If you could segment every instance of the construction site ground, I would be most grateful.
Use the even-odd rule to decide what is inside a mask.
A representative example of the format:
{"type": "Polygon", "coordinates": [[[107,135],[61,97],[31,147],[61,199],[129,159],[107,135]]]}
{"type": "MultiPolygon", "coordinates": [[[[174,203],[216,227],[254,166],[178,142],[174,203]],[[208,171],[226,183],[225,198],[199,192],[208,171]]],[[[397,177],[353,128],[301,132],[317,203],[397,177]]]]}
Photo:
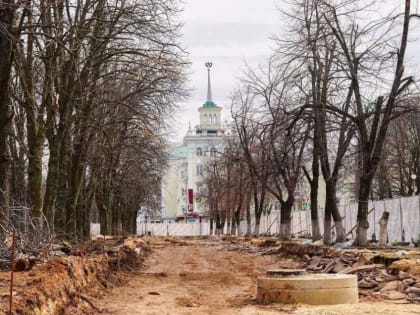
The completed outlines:
{"type": "Polygon", "coordinates": [[[90,314],[127,314],[157,315],[168,314],[172,315],[183,314],[197,315],[202,314],[301,314],[379,314],[383,315],[412,314],[420,314],[420,304],[416,304],[403,300],[394,301],[369,297],[361,297],[360,303],[352,305],[319,306],[274,304],[268,305],[257,305],[255,301],[257,276],[264,274],[267,269],[290,268],[299,268],[303,266],[303,260],[296,257],[280,255],[261,255],[230,250],[222,240],[213,239],[195,240],[153,238],[149,240],[152,250],[145,262],[145,266],[141,271],[125,274],[123,284],[104,290],[89,302],[96,306],[97,310],[91,310],[90,314]]]}
{"type": "Polygon", "coordinates": [[[129,315],[230,314],[327,314],[420,314],[420,252],[412,248],[340,249],[322,246],[298,239],[282,243],[276,238],[213,237],[193,238],[159,237],[122,237],[100,236],[83,244],[55,243],[40,248],[35,259],[28,262],[22,252],[18,252],[20,266],[14,264],[14,282],[11,282],[11,267],[2,260],[0,275],[0,314],[25,315],[95,315],[100,314],[129,315]],[[320,306],[271,304],[263,305],[257,304],[257,277],[264,274],[268,269],[290,269],[304,268],[310,273],[332,273],[353,274],[358,275],[359,303],[351,305],[320,306]]]}

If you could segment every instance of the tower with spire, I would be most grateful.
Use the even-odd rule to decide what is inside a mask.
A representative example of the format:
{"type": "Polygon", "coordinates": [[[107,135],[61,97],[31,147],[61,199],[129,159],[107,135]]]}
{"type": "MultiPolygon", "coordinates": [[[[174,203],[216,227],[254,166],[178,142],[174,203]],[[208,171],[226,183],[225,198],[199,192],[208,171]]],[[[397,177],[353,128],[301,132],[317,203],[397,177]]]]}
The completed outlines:
{"type": "Polygon", "coordinates": [[[206,62],[205,64],[207,71],[207,98],[203,105],[198,108],[199,116],[199,124],[194,129],[189,122],[188,130],[183,139],[183,144],[171,148],[168,164],[163,180],[162,187],[162,215],[167,218],[172,218],[194,220],[208,213],[208,206],[205,201],[205,197],[204,193],[206,189],[205,185],[206,167],[207,163],[217,158],[220,153],[224,151],[229,136],[225,135],[221,118],[222,107],[217,106],[212,97],[211,80],[211,74],[212,62],[206,62]]]}
{"type": "Polygon", "coordinates": [[[221,112],[222,108],[216,105],[212,98],[211,82],[211,78],[210,74],[212,65],[212,62],[206,62],[205,65],[207,69],[208,76],[207,89],[207,99],[203,106],[199,108],[200,120],[200,124],[197,130],[197,132],[204,136],[215,136],[220,135],[222,131],[221,116],[221,112]]]}

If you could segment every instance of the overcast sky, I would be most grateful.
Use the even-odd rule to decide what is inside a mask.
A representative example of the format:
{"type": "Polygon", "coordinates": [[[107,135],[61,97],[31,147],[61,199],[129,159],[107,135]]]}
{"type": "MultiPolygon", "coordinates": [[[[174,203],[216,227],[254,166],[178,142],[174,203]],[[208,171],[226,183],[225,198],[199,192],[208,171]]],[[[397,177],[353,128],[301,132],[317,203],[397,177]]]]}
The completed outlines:
{"type": "Polygon", "coordinates": [[[176,136],[175,138],[179,143],[187,131],[189,121],[193,127],[199,123],[198,113],[197,109],[206,101],[207,85],[207,73],[204,63],[208,61],[213,61],[212,74],[212,89],[213,99],[217,105],[225,108],[222,112],[223,120],[228,118],[230,102],[229,97],[237,82],[245,61],[251,65],[257,65],[270,55],[270,48],[273,44],[268,37],[278,32],[280,25],[279,14],[276,8],[276,0],[185,0],[184,13],[180,16],[184,24],[181,42],[189,53],[189,59],[192,63],[189,87],[192,88],[191,96],[186,103],[180,103],[173,129],[176,136]]]}
{"type": "MultiPolygon", "coordinates": [[[[179,108],[176,114],[172,129],[175,136],[171,137],[172,141],[181,142],[190,122],[193,127],[199,123],[197,109],[206,101],[207,73],[204,65],[206,61],[213,61],[212,74],[212,88],[213,100],[224,109],[222,113],[223,121],[229,117],[230,96],[237,83],[245,62],[252,66],[256,66],[269,56],[274,45],[270,38],[273,34],[282,34],[280,14],[278,8],[282,6],[282,0],[184,0],[184,11],[181,16],[181,20],[184,24],[181,43],[189,53],[189,59],[192,64],[189,86],[192,90],[191,96],[187,102],[179,104],[179,108]]],[[[415,21],[416,36],[413,31],[408,51],[408,62],[418,64],[420,60],[419,22],[415,21]]],[[[418,9],[418,1],[413,1],[414,10],[418,9]]],[[[390,1],[391,5],[395,6],[395,0],[390,1]]],[[[415,65],[416,70],[420,69],[415,65]]]]}

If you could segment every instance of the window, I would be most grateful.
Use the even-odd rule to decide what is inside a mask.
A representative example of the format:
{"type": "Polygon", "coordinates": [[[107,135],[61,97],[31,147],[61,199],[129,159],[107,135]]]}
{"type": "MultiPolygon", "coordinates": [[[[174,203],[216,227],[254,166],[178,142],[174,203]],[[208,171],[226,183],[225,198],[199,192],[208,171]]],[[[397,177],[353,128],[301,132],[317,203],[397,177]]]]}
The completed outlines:
{"type": "Polygon", "coordinates": [[[198,182],[196,185],[196,195],[198,198],[201,197],[200,194],[204,194],[205,192],[204,186],[202,182],[198,182]]]}
{"type": "Polygon", "coordinates": [[[215,158],[216,156],[216,150],[213,146],[210,150],[210,157],[215,158]]]}
{"type": "Polygon", "coordinates": [[[213,123],[216,124],[217,122],[217,117],[215,113],[213,116],[213,123]]]}
{"type": "Polygon", "coordinates": [[[204,124],[207,124],[208,122],[207,114],[204,114],[204,124]]]}
{"type": "Polygon", "coordinates": [[[203,175],[203,165],[199,164],[196,166],[196,171],[197,175],[203,175]]]}
{"type": "Polygon", "coordinates": [[[196,150],[196,155],[198,156],[202,156],[203,153],[201,147],[198,147],[196,150]]]}

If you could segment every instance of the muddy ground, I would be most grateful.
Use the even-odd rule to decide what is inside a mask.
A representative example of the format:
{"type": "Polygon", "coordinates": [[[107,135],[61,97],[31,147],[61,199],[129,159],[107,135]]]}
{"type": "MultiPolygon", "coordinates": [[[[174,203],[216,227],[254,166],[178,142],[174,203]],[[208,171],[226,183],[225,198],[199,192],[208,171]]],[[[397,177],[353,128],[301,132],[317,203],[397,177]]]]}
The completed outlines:
{"type": "Polygon", "coordinates": [[[268,269],[283,268],[301,268],[302,262],[297,259],[281,257],[277,255],[265,256],[229,251],[222,242],[205,240],[175,241],[156,240],[152,242],[152,254],[147,258],[146,267],[141,272],[131,273],[125,276],[125,284],[107,290],[98,297],[90,300],[101,312],[97,311],[88,312],[92,314],[148,315],[207,314],[309,314],[379,314],[383,315],[412,314],[420,314],[420,305],[406,302],[397,302],[381,300],[370,300],[362,299],[358,305],[316,306],[299,305],[295,306],[287,306],[278,304],[268,305],[259,305],[255,304],[256,290],[256,278],[268,269]]]}

